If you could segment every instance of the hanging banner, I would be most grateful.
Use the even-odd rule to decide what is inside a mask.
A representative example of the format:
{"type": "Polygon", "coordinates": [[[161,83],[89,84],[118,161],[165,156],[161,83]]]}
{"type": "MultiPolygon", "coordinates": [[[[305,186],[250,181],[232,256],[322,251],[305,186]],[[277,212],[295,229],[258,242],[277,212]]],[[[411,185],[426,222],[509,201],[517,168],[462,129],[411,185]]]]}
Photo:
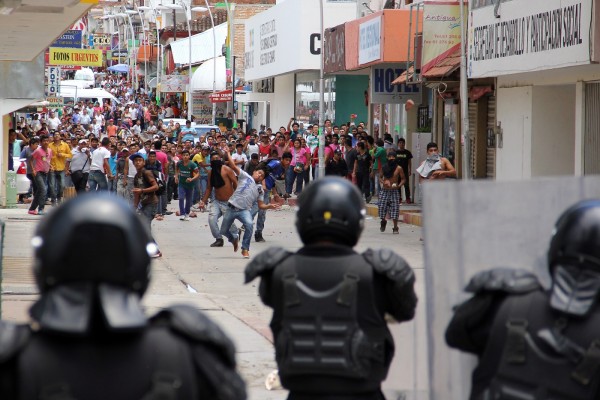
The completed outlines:
{"type": "Polygon", "coordinates": [[[210,101],[208,94],[204,92],[192,92],[192,114],[196,123],[203,124],[212,124],[212,109],[213,107],[210,101]]]}
{"type": "Polygon", "coordinates": [[[107,50],[111,48],[112,40],[112,36],[107,34],[94,34],[93,37],[93,45],[94,49],[107,50]]]}
{"type": "Polygon", "coordinates": [[[50,47],[67,48],[76,48],[80,49],[82,46],[82,30],[68,30],[53,42],[50,47]]]}
{"type": "Polygon", "coordinates": [[[47,69],[47,79],[48,83],[47,88],[48,88],[47,93],[48,96],[55,96],[59,94],[60,86],[61,68],[49,66],[47,69]]]}
{"type": "Polygon", "coordinates": [[[187,86],[189,82],[189,76],[185,75],[169,75],[165,76],[161,76],[161,92],[167,93],[186,92],[187,90],[187,86]]]}
{"type": "MultiPolygon", "coordinates": [[[[423,37],[421,73],[425,73],[434,66],[442,59],[459,47],[461,42],[461,36],[460,27],[461,23],[460,6],[459,2],[425,2],[423,14],[423,37]]],[[[468,14],[468,6],[466,3],[464,7],[465,19],[468,14]]]]}
{"type": "Polygon", "coordinates": [[[49,65],[65,65],[88,66],[102,66],[102,51],[100,50],[75,49],[63,48],[49,48],[49,65]]]}

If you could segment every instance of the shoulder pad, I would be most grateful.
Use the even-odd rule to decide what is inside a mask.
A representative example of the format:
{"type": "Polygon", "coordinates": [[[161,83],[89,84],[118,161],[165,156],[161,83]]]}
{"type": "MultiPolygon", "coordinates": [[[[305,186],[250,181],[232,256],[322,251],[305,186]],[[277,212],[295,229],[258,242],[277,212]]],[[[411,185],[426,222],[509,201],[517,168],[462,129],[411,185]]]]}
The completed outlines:
{"type": "Polygon", "coordinates": [[[249,283],[257,277],[268,271],[273,269],[280,263],[292,254],[292,253],[280,247],[272,247],[262,252],[251,261],[245,268],[245,284],[249,283]]]}
{"type": "Polygon", "coordinates": [[[0,321],[0,364],[6,362],[19,353],[22,348],[26,345],[31,333],[29,328],[25,325],[19,325],[4,321],[0,321]]]}
{"type": "Polygon", "coordinates": [[[362,254],[365,259],[373,268],[378,273],[384,275],[390,280],[396,282],[407,283],[414,282],[415,279],[413,270],[403,258],[390,249],[376,249],[378,250],[368,249],[362,254]]]}
{"type": "Polygon", "coordinates": [[[502,267],[498,267],[490,270],[482,271],[474,275],[466,286],[465,291],[475,293],[486,291],[499,291],[514,294],[521,294],[530,292],[542,288],[542,287],[536,275],[528,271],[502,267]]]}
{"type": "Polygon", "coordinates": [[[166,320],[169,326],[177,333],[194,342],[200,342],[205,344],[215,352],[221,356],[222,360],[228,367],[235,367],[235,347],[231,341],[219,327],[205,315],[195,308],[187,305],[175,305],[161,311],[151,318],[151,321],[166,320]]]}

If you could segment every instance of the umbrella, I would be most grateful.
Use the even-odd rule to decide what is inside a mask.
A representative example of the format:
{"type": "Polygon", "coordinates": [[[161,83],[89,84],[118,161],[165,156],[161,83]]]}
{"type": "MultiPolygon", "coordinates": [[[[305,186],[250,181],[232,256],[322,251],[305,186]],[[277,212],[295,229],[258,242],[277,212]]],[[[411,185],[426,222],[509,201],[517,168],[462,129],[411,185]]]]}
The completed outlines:
{"type": "Polygon", "coordinates": [[[128,73],[129,71],[129,65],[125,64],[117,64],[107,68],[107,70],[113,72],[128,73]]]}

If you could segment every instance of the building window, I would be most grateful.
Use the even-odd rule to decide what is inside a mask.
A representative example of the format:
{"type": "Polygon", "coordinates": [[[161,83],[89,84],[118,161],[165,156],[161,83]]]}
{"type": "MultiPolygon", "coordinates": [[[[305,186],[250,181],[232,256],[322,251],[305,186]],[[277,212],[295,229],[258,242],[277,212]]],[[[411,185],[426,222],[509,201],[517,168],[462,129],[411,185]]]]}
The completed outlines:
{"type": "MultiPolygon", "coordinates": [[[[319,71],[308,71],[295,74],[296,75],[295,117],[298,122],[303,123],[305,127],[312,124],[318,124],[319,120],[319,108],[320,94],[319,71]]],[[[329,78],[324,81],[325,90],[324,92],[325,112],[325,119],[335,120],[335,78],[329,78]]]]}
{"type": "Polygon", "coordinates": [[[447,99],[444,103],[444,112],[442,145],[441,154],[449,160],[455,166],[455,147],[458,122],[459,108],[458,100],[454,99],[447,99]]]}

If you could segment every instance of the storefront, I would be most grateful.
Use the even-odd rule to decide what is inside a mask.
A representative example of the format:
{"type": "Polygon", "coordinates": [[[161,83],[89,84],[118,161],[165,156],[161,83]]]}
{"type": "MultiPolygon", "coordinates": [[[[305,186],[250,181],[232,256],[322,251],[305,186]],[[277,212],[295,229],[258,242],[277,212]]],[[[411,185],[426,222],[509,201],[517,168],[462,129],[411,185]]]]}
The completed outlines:
{"type": "Polygon", "coordinates": [[[597,82],[600,78],[600,70],[595,64],[599,59],[598,23],[598,8],[592,0],[549,0],[542,2],[515,0],[502,4],[495,15],[494,6],[473,7],[469,27],[469,49],[468,74],[471,79],[496,78],[495,90],[496,124],[490,134],[496,153],[495,161],[496,179],[501,180],[526,179],[539,176],[600,174],[600,122],[597,111],[600,95],[597,82]]]}
{"type": "MultiPolygon", "coordinates": [[[[321,45],[321,29],[318,13],[320,0],[284,1],[283,2],[247,20],[245,31],[245,80],[253,82],[253,91],[239,96],[238,101],[246,103],[248,111],[251,115],[246,116],[250,127],[259,129],[262,124],[276,129],[280,126],[286,126],[292,116],[305,125],[318,122],[320,84],[319,79],[321,45]]],[[[324,20],[324,27],[331,27],[353,19],[356,14],[356,4],[343,2],[325,2],[323,6],[324,20]]],[[[325,112],[326,118],[334,119],[336,106],[335,79],[326,79],[325,112]]]]}

